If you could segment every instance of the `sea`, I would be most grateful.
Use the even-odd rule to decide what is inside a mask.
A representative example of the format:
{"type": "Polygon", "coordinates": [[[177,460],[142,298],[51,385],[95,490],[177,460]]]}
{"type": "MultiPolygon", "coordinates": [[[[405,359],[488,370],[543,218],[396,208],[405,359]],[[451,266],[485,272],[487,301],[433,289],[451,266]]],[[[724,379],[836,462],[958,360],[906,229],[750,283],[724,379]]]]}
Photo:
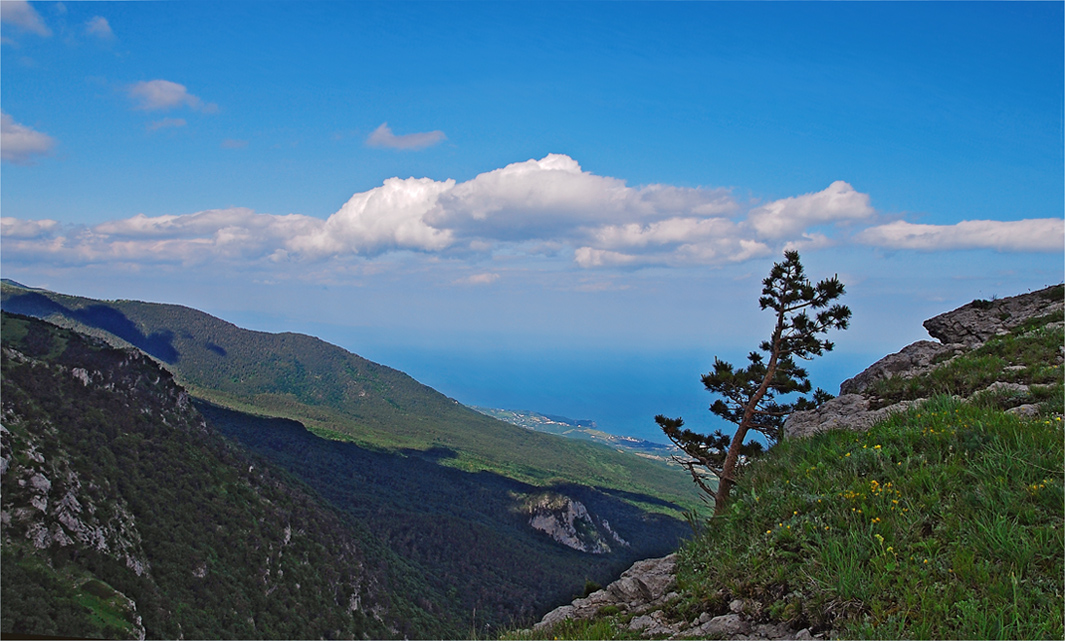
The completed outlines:
{"type": "MultiPolygon", "coordinates": [[[[700,377],[713,369],[714,354],[703,349],[646,351],[618,349],[512,350],[473,351],[465,349],[390,346],[374,349],[368,358],[402,371],[465,405],[535,412],[594,421],[599,429],[620,436],[628,436],[661,443],[668,442],[653,419],[659,414],[683,418],[688,428],[705,433],[719,429],[729,434],[734,426],[713,415],[708,408],[718,397],[707,391],[700,377]]],[[[831,353],[807,364],[813,385],[837,395],[840,383],[876,360],[870,356],[831,353]]],[[[738,368],[746,365],[745,351],[729,360],[738,368]]]]}

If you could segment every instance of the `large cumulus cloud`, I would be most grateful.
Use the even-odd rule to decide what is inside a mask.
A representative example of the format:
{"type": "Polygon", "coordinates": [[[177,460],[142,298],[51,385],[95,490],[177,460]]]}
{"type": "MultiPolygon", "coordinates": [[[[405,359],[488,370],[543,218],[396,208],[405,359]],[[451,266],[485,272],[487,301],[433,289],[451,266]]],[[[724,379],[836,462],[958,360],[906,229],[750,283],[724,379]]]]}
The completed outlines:
{"type": "Polygon", "coordinates": [[[354,194],[338,211],[325,219],[296,214],[276,215],[235,208],[150,217],[141,215],[87,227],[62,226],[54,222],[4,218],[0,227],[5,257],[21,260],[47,260],[63,264],[106,262],[164,262],[188,264],[217,260],[310,262],[355,257],[371,258],[392,252],[414,252],[458,258],[524,254],[535,261],[552,255],[584,268],[728,264],[773,255],[786,246],[814,249],[852,241],[891,249],[945,249],[994,248],[1006,251],[1053,251],[1063,246],[1063,223],[1059,218],[1022,221],[970,221],[948,226],[920,225],[899,221],[873,226],[879,218],[868,197],[844,181],[833,182],[823,190],[744,207],[725,189],[693,188],[658,184],[633,187],[621,179],[593,174],[566,155],[552,154],[541,159],[515,163],[479,175],[467,181],[389,178],[380,187],[354,194]]]}

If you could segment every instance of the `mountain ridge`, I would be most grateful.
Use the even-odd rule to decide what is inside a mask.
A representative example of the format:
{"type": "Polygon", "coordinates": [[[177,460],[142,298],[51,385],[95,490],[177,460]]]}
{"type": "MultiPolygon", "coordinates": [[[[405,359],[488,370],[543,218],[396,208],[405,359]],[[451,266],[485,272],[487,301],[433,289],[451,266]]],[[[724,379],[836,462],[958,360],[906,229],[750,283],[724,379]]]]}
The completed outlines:
{"type": "Polygon", "coordinates": [[[699,505],[694,491],[684,477],[652,461],[524,430],[479,414],[401,372],[373,362],[314,337],[290,332],[277,334],[247,330],[187,306],[123,300],[103,301],[17,286],[8,281],[0,285],[0,306],[7,310],[49,320],[105,339],[117,345],[137,347],[163,363],[194,396],[224,407],[259,415],[296,420],[316,434],[338,440],[349,440],[369,448],[426,450],[436,447],[452,448],[458,455],[445,463],[468,470],[496,470],[520,480],[549,485],[553,479],[584,483],[666,498],[682,507],[672,513],[699,505]]]}

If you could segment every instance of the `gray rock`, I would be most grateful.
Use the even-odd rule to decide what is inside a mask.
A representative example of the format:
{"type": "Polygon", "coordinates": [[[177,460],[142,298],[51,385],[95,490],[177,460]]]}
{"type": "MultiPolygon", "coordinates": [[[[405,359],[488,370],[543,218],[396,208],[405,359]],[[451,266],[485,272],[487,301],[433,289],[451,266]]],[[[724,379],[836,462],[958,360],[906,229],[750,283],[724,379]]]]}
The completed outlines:
{"type": "Polygon", "coordinates": [[[720,638],[744,634],[750,632],[750,624],[740,615],[734,613],[715,617],[703,626],[703,631],[706,635],[720,638]]]}
{"type": "Polygon", "coordinates": [[[568,618],[577,609],[571,605],[563,605],[553,610],[543,617],[542,620],[534,625],[532,629],[537,630],[551,626],[568,618]]]}
{"type": "Polygon", "coordinates": [[[1037,416],[1040,414],[1040,409],[1038,405],[1032,404],[1024,404],[1006,410],[1006,413],[1025,418],[1029,418],[1037,416]]]}
{"type": "Polygon", "coordinates": [[[909,378],[930,370],[935,367],[937,359],[944,360],[947,355],[953,356],[964,350],[962,345],[945,345],[931,341],[918,341],[897,352],[881,359],[856,376],[841,383],[840,388],[841,395],[862,393],[871,385],[878,380],[897,376],[909,378]]]}
{"type": "Polygon", "coordinates": [[[792,630],[782,623],[775,624],[759,624],[754,627],[750,634],[751,638],[772,640],[783,639],[793,636],[792,630]]]}
{"type": "Polygon", "coordinates": [[[990,385],[979,393],[1004,393],[1014,395],[1023,396],[1029,394],[1029,386],[1017,383],[998,381],[990,385]]]}
{"type": "Polygon", "coordinates": [[[743,613],[744,609],[744,603],[742,599],[736,599],[729,603],[729,608],[731,612],[739,614],[743,613]]]}
{"type": "Polygon", "coordinates": [[[629,624],[629,629],[635,631],[641,631],[653,626],[657,625],[658,621],[647,615],[642,615],[632,619],[629,624]]]}
{"type": "Polygon", "coordinates": [[[47,493],[51,487],[51,483],[49,479],[42,474],[38,473],[32,476],[29,480],[30,486],[34,489],[38,491],[47,493]]]}
{"type": "Polygon", "coordinates": [[[858,394],[845,394],[824,403],[818,409],[792,413],[785,422],[784,429],[785,438],[801,438],[833,429],[866,430],[875,423],[895,413],[915,405],[918,401],[906,401],[876,410],[870,409],[870,399],[858,394]]]}
{"type": "Polygon", "coordinates": [[[944,343],[963,343],[971,347],[976,347],[994,336],[1003,334],[1031,318],[1046,315],[1065,308],[1065,300],[1053,291],[1057,285],[1035,292],[989,301],[973,302],[925,321],[924,326],[930,335],[944,343]]]}
{"type": "MultiPolygon", "coordinates": [[[[553,610],[533,627],[538,630],[551,626],[565,619],[586,619],[595,616],[601,608],[607,605],[614,605],[622,611],[640,610],[656,606],[678,595],[670,590],[675,586],[674,572],[676,561],[676,554],[637,562],[604,589],[553,610]]],[[[647,634],[675,634],[679,630],[667,627],[664,620],[652,619],[654,627],[649,627],[647,634]]],[[[657,610],[652,615],[663,616],[657,610]]],[[[636,617],[640,625],[646,622],[636,617]]]]}

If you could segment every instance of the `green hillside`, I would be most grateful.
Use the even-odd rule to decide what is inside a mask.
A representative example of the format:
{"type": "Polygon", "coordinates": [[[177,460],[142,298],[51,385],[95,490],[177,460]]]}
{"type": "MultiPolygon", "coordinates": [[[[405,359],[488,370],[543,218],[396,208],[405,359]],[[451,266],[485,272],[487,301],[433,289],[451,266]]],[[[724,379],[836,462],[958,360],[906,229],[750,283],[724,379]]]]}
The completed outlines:
{"type": "MultiPolygon", "coordinates": [[[[743,470],[729,510],[705,523],[702,533],[679,550],[676,569],[678,597],[654,611],[658,621],[683,629],[686,623],[741,612],[750,624],[782,626],[794,633],[804,630],[824,638],[1057,639],[1065,637],[1065,589],[1065,429],[1063,425],[1065,335],[1061,311],[1027,321],[924,374],[879,380],[873,387],[880,399],[923,401],[862,431],[832,430],[804,438],[785,439],[743,470]]],[[[589,620],[570,620],[538,631],[511,633],[516,638],[641,638],[629,625],[636,613],[618,613],[616,607],[589,620]]],[[[1060,286],[1046,295],[1061,298],[1060,286]]]]}
{"type": "Polygon", "coordinates": [[[136,351],[119,350],[37,320],[3,315],[2,331],[2,555],[0,587],[0,633],[67,637],[148,638],[337,638],[446,637],[461,634],[465,623],[456,603],[356,519],[335,509],[290,475],[230,444],[207,426],[168,373],[136,351]]]}
{"type": "Polygon", "coordinates": [[[101,301],[26,288],[6,280],[2,285],[2,305],[5,310],[42,318],[104,338],[115,344],[135,346],[163,363],[193,395],[219,406],[265,416],[293,419],[321,436],[390,451],[444,449],[455,454],[443,463],[468,471],[489,470],[517,480],[542,485],[564,482],[621,490],[634,502],[662,511],[661,499],[673,504],[672,514],[699,504],[691,482],[675,469],[609,448],[522,429],[475,412],[398,371],[367,360],[314,337],[291,333],[274,334],[246,330],[196,310],[181,306],[128,301],[101,301]]]}

